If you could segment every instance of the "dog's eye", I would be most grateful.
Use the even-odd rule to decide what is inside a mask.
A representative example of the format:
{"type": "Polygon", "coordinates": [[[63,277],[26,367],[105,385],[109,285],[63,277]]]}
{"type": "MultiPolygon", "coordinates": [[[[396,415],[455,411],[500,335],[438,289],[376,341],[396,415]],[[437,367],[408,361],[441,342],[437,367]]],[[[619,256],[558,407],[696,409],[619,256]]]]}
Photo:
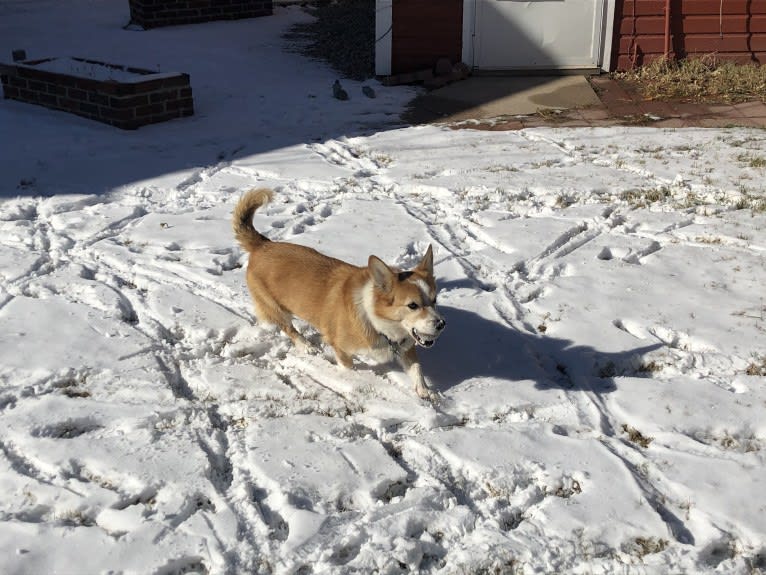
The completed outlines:
{"type": "Polygon", "coordinates": [[[419,305],[415,302],[410,302],[407,307],[412,310],[415,310],[419,308],[419,305]]]}

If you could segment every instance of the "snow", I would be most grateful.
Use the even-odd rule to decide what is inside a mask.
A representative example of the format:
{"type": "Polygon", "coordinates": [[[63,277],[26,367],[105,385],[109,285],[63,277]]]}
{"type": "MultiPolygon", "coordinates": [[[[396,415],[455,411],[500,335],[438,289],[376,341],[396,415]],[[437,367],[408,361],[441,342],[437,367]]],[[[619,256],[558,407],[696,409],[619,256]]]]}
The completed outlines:
{"type": "Polygon", "coordinates": [[[74,57],[46,59],[34,64],[20,64],[30,68],[82,78],[100,81],[118,81],[122,83],[134,83],[144,81],[148,79],[156,80],[171,77],[173,74],[161,74],[148,71],[137,72],[129,70],[122,66],[112,65],[105,63],[93,62],[74,57]]]}
{"type": "MultiPolygon", "coordinates": [[[[764,132],[745,129],[538,129],[498,133],[395,124],[413,90],[375,85],[376,100],[362,97],[360,83],[342,80],[351,100],[332,99],[333,72],[288,50],[279,34],[307,16],[298,7],[278,9],[274,17],[136,32],[126,31],[127,3],[33,1],[0,3],[0,54],[23,46],[31,56],[69,54],[191,73],[196,116],[128,132],[10,100],[0,101],[0,544],[4,573],[658,573],[753,573],[766,568],[764,457],[766,393],[764,171],[742,158],[766,154],[764,132]],[[424,371],[445,398],[436,406],[418,400],[407,377],[395,366],[358,363],[352,372],[337,368],[328,349],[315,356],[297,353],[284,335],[255,322],[241,269],[247,259],[232,239],[229,218],[239,194],[254,186],[273,186],[276,200],[255,215],[255,226],[272,238],[301,243],[361,265],[372,252],[395,266],[413,266],[432,243],[446,329],[436,346],[421,352],[424,371]]],[[[315,331],[299,326],[319,345],[315,331]]]]}

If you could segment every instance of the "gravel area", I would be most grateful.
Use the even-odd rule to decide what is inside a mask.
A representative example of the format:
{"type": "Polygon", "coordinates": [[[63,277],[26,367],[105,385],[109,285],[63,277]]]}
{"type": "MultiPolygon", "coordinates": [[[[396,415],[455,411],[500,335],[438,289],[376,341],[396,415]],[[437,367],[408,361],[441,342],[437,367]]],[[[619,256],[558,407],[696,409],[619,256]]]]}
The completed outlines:
{"type": "Polygon", "coordinates": [[[340,0],[336,2],[310,6],[305,9],[316,17],[315,21],[294,26],[283,36],[293,43],[296,50],[304,55],[326,62],[345,77],[356,80],[363,80],[374,77],[375,12],[375,0],[340,0]]]}

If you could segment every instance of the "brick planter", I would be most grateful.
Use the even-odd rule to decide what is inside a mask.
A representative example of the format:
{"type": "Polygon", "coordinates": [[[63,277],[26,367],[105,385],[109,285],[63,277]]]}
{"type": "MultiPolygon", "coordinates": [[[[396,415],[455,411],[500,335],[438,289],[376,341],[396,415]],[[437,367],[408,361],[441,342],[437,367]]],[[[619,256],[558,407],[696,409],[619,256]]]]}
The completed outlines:
{"type": "Polygon", "coordinates": [[[129,0],[131,23],[147,29],[157,27],[196,23],[215,20],[229,20],[264,16],[272,14],[273,10],[272,0],[129,0]]]}
{"type": "Polygon", "coordinates": [[[18,62],[12,65],[0,65],[0,74],[5,98],[21,101],[71,113],[126,129],[135,129],[144,125],[192,115],[194,110],[189,74],[159,73],[154,71],[111,64],[79,58],[50,58],[42,60],[18,62]]]}

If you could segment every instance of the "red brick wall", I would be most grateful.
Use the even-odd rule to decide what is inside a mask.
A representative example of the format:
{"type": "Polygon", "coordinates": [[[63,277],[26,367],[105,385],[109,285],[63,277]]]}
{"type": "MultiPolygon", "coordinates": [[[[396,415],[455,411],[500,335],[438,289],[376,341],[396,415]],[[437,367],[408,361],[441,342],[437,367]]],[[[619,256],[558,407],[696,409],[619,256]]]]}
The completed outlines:
{"type": "MultiPolygon", "coordinates": [[[[35,61],[24,65],[4,66],[0,71],[4,97],[71,113],[126,129],[134,129],[144,125],[192,115],[193,111],[193,100],[188,73],[151,79],[150,74],[158,75],[150,71],[126,67],[129,72],[148,75],[147,80],[131,83],[122,83],[114,81],[101,81],[37,69],[30,66],[43,61],[35,61]]],[[[109,66],[102,62],[89,62],[109,66]]]]}
{"type": "Polygon", "coordinates": [[[442,57],[448,57],[454,64],[462,61],[462,26],[463,0],[392,0],[392,52],[391,57],[392,75],[423,70],[433,67],[437,60],[442,57]]]}
{"type": "MultiPolygon", "coordinates": [[[[766,63],[766,0],[674,0],[670,0],[671,32],[670,57],[683,57],[715,53],[720,58],[734,61],[766,63]]],[[[623,70],[647,63],[665,54],[665,0],[618,0],[615,12],[615,23],[612,56],[612,69],[623,70]]]]}
{"type": "Polygon", "coordinates": [[[131,22],[146,28],[195,23],[216,20],[237,19],[263,16],[272,14],[272,0],[129,0],[131,22]]]}

